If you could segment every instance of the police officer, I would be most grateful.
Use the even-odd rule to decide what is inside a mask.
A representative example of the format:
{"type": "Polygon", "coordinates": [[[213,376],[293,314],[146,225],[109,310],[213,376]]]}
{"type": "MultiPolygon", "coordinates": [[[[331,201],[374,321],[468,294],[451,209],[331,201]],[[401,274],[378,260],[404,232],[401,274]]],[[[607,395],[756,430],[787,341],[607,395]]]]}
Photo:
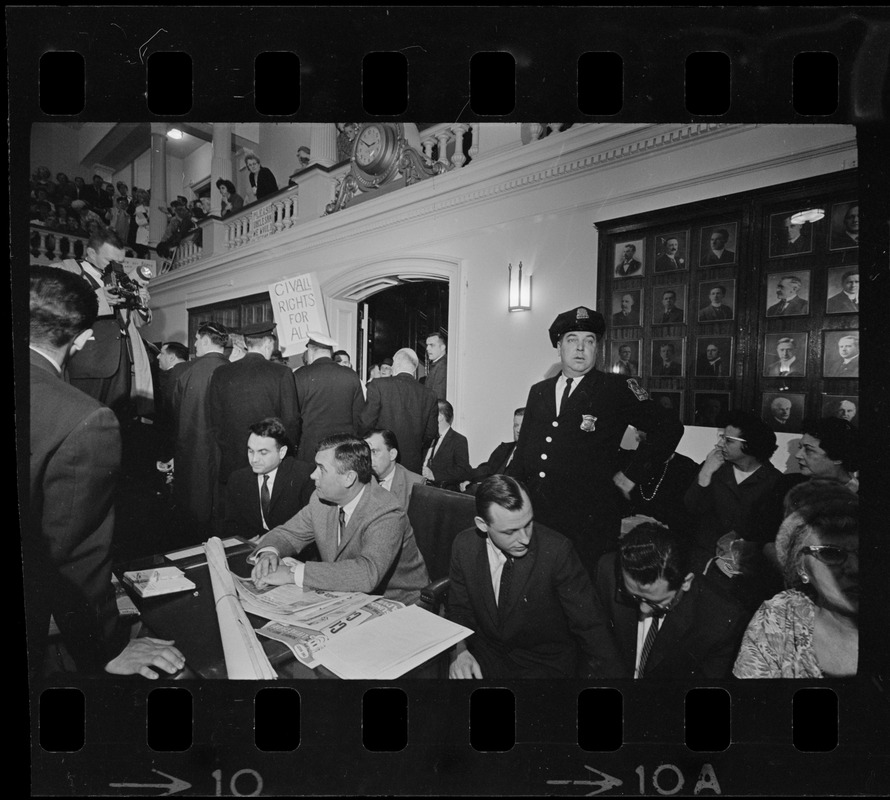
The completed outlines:
{"type": "Polygon", "coordinates": [[[535,384],[529,392],[524,420],[512,463],[507,472],[527,485],[539,522],[570,537],[591,576],[600,554],[615,549],[620,531],[621,497],[664,466],[682,436],[684,426],[653,401],[635,379],[596,371],[597,346],[605,330],[604,316],[582,305],[558,315],[549,330],[551,343],[558,349],[562,367],[560,375],[535,384]],[[623,472],[618,469],[619,446],[628,424],[648,434],[630,460],[623,472]]]}

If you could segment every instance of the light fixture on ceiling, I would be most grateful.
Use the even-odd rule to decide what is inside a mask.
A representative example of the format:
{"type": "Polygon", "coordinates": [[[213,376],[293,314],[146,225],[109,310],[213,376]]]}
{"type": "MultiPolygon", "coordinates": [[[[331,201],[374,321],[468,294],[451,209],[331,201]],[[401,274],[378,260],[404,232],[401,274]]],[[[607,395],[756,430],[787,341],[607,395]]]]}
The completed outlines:
{"type": "Polygon", "coordinates": [[[522,262],[519,262],[515,275],[512,264],[508,264],[508,310],[512,312],[531,310],[531,276],[527,270],[524,276],[522,262]]]}
{"type": "Polygon", "coordinates": [[[825,210],[821,208],[812,208],[796,212],[791,215],[791,224],[798,225],[802,225],[806,223],[814,223],[824,218],[825,214],[825,210]]]}
{"type": "Polygon", "coordinates": [[[170,139],[178,140],[182,139],[184,135],[182,131],[176,128],[172,128],[168,130],[167,135],[170,139]]]}

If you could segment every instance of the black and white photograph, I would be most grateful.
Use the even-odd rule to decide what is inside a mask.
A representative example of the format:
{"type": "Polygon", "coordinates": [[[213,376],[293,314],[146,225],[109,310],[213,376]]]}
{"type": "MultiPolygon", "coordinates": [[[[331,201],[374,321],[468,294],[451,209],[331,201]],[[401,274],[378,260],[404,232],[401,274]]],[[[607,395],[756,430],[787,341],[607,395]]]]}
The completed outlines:
{"type": "Polygon", "coordinates": [[[858,200],[832,204],[830,219],[830,230],[829,249],[833,251],[852,249],[859,247],[859,204],[858,200]]]}
{"type": "Polygon", "coordinates": [[[625,291],[615,291],[612,295],[612,308],[611,323],[613,327],[641,326],[643,303],[643,289],[637,289],[625,291]]]}
{"type": "Polygon", "coordinates": [[[799,433],[801,424],[805,416],[804,412],[806,395],[798,393],[786,393],[764,392],[761,399],[761,417],[773,432],[799,433]]]}
{"type": "Polygon", "coordinates": [[[689,239],[689,230],[682,230],[655,235],[655,253],[654,270],[655,274],[688,269],[689,239]]]}
{"type": "Polygon", "coordinates": [[[652,288],[654,298],[651,322],[657,325],[672,325],[686,322],[687,303],[686,299],[687,287],[682,284],[652,288]]]}
{"type": "Polygon", "coordinates": [[[651,399],[663,408],[679,419],[682,419],[683,407],[683,391],[665,390],[655,390],[649,392],[651,399]]]}
{"type": "Polygon", "coordinates": [[[699,267],[729,266],[737,263],[737,240],[738,222],[727,222],[711,226],[703,227],[700,231],[699,267]]]}
{"type": "Polygon", "coordinates": [[[811,272],[807,270],[799,270],[792,272],[773,273],[767,275],[767,282],[765,311],[766,317],[780,317],[805,316],[810,314],[810,290],[811,272]]]}
{"type": "Polygon", "coordinates": [[[765,335],[764,342],[762,373],[764,377],[798,378],[807,376],[808,332],[783,332],[765,335]]]}
{"type": "Polygon", "coordinates": [[[859,272],[858,265],[829,268],[827,272],[826,314],[859,314],[859,272]]]}
{"type": "Polygon", "coordinates": [[[610,353],[609,370],[614,374],[635,377],[640,376],[640,352],[641,340],[622,340],[610,342],[610,353]]]}
{"type": "Polygon", "coordinates": [[[643,239],[618,242],[614,248],[614,278],[642,277],[645,273],[645,243],[643,239]]]}
{"type": "Polygon", "coordinates": [[[784,258],[813,252],[813,224],[809,222],[799,222],[794,220],[794,214],[801,209],[770,215],[769,246],[769,258],[784,258]]]}
{"type": "Polygon", "coordinates": [[[828,378],[859,378],[859,361],[860,351],[858,330],[846,330],[842,331],[829,331],[823,332],[823,355],[822,376],[828,378]]]}
{"type": "Polygon", "coordinates": [[[859,426],[859,395],[831,395],[827,394],[822,396],[822,417],[833,417],[845,420],[856,427],[859,426]]]}
{"type": "Polygon", "coordinates": [[[732,372],[734,349],[734,338],[730,336],[699,336],[696,340],[696,354],[695,377],[715,377],[724,378],[732,376],[732,372]]]}
{"type": "Polygon", "coordinates": [[[723,422],[723,418],[731,407],[731,394],[727,392],[718,392],[697,391],[693,392],[694,411],[694,424],[698,426],[713,427],[720,427],[723,422]]]}
{"type": "Polygon", "coordinates": [[[650,373],[651,377],[679,377],[685,374],[685,338],[672,338],[668,339],[652,339],[651,344],[650,373]]]}
{"type": "Polygon", "coordinates": [[[736,283],[735,279],[713,281],[704,281],[698,284],[698,291],[697,318],[699,322],[720,322],[735,319],[735,289],[736,283]]]}

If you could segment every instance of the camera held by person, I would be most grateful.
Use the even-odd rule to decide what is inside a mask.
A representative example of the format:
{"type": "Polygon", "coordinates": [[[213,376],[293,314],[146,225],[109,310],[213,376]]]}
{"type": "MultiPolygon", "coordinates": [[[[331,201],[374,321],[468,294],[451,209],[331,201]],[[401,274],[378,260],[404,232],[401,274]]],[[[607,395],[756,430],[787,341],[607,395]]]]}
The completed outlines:
{"type": "Polygon", "coordinates": [[[149,268],[143,265],[136,268],[135,273],[136,279],[126,273],[123,265],[119,262],[111,261],[106,268],[104,277],[106,285],[111,291],[123,300],[122,304],[125,308],[137,310],[146,308],[145,295],[145,287],[152,276],[149,268]]]}

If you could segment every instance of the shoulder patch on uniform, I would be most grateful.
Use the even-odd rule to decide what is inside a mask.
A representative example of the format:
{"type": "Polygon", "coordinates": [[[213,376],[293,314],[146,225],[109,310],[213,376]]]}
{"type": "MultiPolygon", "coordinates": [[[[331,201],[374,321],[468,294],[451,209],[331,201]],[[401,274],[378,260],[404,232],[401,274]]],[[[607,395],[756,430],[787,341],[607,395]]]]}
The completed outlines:
{"type": "Polygon", "coordinates": [[[647,391],[639,385],[636,379],[628,379],[627,384],[630,390],[632,391],[639,401],[644,401],[649,399],[649,395],[647,391]]]}

